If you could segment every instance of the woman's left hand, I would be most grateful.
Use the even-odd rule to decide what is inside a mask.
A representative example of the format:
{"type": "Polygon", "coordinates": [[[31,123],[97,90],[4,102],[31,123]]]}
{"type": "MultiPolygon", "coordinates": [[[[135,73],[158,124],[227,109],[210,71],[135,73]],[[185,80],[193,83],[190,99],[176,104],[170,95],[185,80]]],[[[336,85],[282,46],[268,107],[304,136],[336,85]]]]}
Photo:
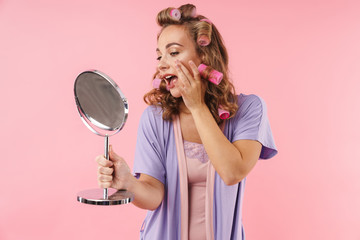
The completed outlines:
{"type": "Polygon", "coordinates": [[[182,96],[184,102],[186,106],[191,112],[196,109],[199,108],[205,104],[204,100],[205,90],[202,85],[201,78],[200,74],[197,67],[193,61],[189,61],[189,65],[192,73],[179,61],[177,60],[175,61],[178,79],[176,84],[182,96]]]}

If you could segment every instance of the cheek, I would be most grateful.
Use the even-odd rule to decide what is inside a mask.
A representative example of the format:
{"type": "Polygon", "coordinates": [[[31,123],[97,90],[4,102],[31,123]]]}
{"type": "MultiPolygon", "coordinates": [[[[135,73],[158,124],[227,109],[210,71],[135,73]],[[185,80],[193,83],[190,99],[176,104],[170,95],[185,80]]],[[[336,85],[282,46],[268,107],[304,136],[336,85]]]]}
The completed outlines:
{"type": "Polygon", "coordinates": [[[193,55],[187,59],[185,63],[187,68],[189,68],[190,70],[189,61],[192,60],[195,64],[197,66],[199,66],[202,62],[200,58],[200,57],[197,56],[197,55],[193,55]]]}
{"type": "Polygon", "coordinates": [[[183,54],[176,58],[178,59],[184,63],[185,64],[189,64],[187,63],[191,60],[195,62],[196,63],[201,62],[199,56],[197,56],[196,52],[188,51],[187,52],[183,54]]]}
{"type": "Polygon", "coordinates": [[[175,58],[172,62],[173,66],[175,66],[175,61],[176,59],[180,61],[186,68],[190,70],[191,68],[189,64],[190,59],[191,60],[196,64],[194,65],[199,66],[202,62],[200,58],[195,54],[187,54],[175,58]]]}
{"type": "Polygon", "coordinates": [[[202,60],[200,58],[196,58],[198,59],[194,60],[195,65],[198,66],[202,63],[202,60]]]}

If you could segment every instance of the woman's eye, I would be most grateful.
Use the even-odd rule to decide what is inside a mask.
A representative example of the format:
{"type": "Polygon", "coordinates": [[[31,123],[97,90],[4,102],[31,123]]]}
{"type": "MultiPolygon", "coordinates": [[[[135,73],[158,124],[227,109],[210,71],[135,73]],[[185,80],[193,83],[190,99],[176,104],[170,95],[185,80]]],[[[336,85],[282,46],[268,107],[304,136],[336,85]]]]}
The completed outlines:
{"type": "MultiPolygon", "coordinates": [[[[170,54],[169,52],[170,56],[175,56],[179,54],[179,52],[170,52],[170,54]]],[[[157,59],[157,61],[160,61],[162,57],[160,56],[158,56],[157,59]]]]}

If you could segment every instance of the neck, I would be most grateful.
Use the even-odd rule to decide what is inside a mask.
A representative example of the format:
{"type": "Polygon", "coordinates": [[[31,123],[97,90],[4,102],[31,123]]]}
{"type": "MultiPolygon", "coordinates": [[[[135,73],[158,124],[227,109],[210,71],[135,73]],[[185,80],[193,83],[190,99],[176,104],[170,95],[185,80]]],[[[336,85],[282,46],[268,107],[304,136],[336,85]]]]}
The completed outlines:
{"type": "Polygon", "coordinates": [[[183,100],[180,104],[180,108],[179,106],[180,110],[180,113],[183,114],[191,114],[191,112],[190,111],[184,103],[183,100]]]}

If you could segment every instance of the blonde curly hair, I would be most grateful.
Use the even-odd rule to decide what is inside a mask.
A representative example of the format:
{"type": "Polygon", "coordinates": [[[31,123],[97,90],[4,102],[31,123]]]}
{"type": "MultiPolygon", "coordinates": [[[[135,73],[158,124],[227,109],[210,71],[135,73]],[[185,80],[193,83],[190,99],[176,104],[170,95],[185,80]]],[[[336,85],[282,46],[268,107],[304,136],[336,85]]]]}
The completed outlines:
{"type": "MultiPolygon", "coordinates": [[[[220,34],[214,24],[205,17],[201,15],[195,15],[196,7],[190,3],[177,8],[180,12],[181,16],[174,17],[171,13],[176,8],[167,8],[159,12],[157,16],[157,23],[162,29],[158,35],[158,39],[161,33],[167,26],[174,25],[182,26],[186,29],[193,40],[196,47],[197,54],[201,57],[202,63],[208,66],[205,70],[201,80],[205,83],[206,88],[205,95],[205,102],[218,125],[225,121],[219,117],[218,110],[219,106],[230,113],[230,118],[234,116],[238,108],[236,101],[235,89],[228,76],[228,54],[220,34]],[[223,78],[219,85],[214,84],[208,81],[209,73],[214,69],[224,74],[223,78]],[[199,36],[206,36],[210,42],[208,45],[198,44],[199,36]]],[[[179,114],[179,104],[183,101],[182,98],[174,98],[166,88],[166,81],[161,81],[159,88],[155,88],[144,95],[144,101],[149,105],[157,105],[162,107],[164,120],[171,120],[173,115],[179,114]]],[[[153,76],[154,80],[158,73],[158,70],[153,76]]]]}

